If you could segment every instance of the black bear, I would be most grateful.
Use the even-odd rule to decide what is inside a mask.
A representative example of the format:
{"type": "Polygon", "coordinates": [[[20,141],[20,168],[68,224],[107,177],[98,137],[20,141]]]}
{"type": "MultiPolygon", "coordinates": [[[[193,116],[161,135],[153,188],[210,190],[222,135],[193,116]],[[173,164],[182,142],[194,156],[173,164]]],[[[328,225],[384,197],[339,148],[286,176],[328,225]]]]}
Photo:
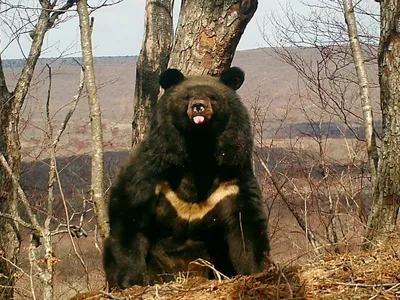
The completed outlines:
{"type": "Polygon", "coordinates": [[[149,133],[128,160],[112,188],[109,203],[110,235],[104,243],[104,266],[107,279],[111,287],[127,288],[133,285],[144,285],[173,279],[172,275],[180,271],[187,271],[189,262],[201,257],[213,264],[217,270],[228,276],[263,272],[269,253],[269,241],[267,231],[267,221],[260,189],[252,168],[252,151],[253,146],[250,120],[247,111],[236,92],[245,79],[242,69],[232,67],[223,72],[220,78],[208,76],[185,76],[177,69],[167,69],[159,78],[160,85],[165,91],[157,104],[149,133]]]}

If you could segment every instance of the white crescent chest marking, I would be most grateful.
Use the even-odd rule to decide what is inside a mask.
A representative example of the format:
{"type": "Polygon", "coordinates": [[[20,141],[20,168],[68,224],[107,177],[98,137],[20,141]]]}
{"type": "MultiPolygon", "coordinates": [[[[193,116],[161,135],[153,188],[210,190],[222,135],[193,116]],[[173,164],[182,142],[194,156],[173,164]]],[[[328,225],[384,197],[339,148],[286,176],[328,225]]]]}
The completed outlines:
{"type": "Polygon", "coordinates": [[[188,221],[200,220],[209,212],[220,202],[226,198],[227,196],[236,195],[239,193],[239,188],[236,183],[230,182],[226,182],[221,184],[211,195],[206,201],[198,203],[191,203],[181,200],[176,193],[172,190],[167,182],[164,182],[157,185],[155,191],[156,195],[162,193],[174,208],[179,216],[181,218],[188,221]]]}

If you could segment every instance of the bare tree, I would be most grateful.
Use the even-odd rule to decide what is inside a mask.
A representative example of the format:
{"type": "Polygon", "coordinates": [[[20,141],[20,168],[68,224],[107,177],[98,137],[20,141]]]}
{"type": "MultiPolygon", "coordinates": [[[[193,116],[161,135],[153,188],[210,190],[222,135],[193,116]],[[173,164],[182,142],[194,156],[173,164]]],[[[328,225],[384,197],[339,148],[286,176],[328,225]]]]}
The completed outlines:
{"type": "Polygon", "coordinates": [[[177,68],[188,75],[193,74],[197,74],[220,75],[224,70],[230,66],[238,44],[243,33],[248,23],[254,15],[258,5],[258,0],[219,0],[215,1],[209,0],[184,0],[182,2],[178,25],[176,32],[174,45],[170,56],[169,67],[177,68]]]}
{"type": "Polygon", "coordinates": [[[373,202],[368,222],[366,237],[368,241],[377,242],[385,239],[387,235],[393,232],[396,226],[400,204],[400,133],[398,126],[400,119],[399,108],[400,110],[400,87],[399,85],[400,75],[398,71],[400,67],[400,41],[398,37],[398,29],[400,25],[400,2],[397,0],[386,0],[380,2],[381,24],[381,29],[378,60],[379,74],[381,106],[383,117],[383,135],[380,158],[377,181],[374,191],[373,202]]]}
{"type": "Polygon", "coordinates": [[[155,108],[160,90],[158,80],[160,74],[166,69],[171,49],[173,36],[173,20],[172,16],[173,4],[174,0],[146,0],[145,14],[144,37],[140,54],[137,62],[135,92],[134,115],[132,125],[133,132],[132,137],[132,146],[139,144],[148,128],[149,127],[151,115],[155,108]]]}
{"type": "Polygon", "coordinates": [[[370,85],[364,57],[359,38],[357,26],[352,0],[343,0],[344,11],[344,15],[347,26],[350,46],[352,53],[359,84],[361,101],[363,113],[364,127],[366,138],[366,144],[370,165],[372,186],[374,186],[378,167],[378,153],[374,128],[374,123],[371,96],[370,85]]]}
{"type": "Polygon", "coordinates": [[[248,23],[257,9],[258,0],[220,0],[216,1],[208,0],[182,0],[177,30],[175,36],[173,36],[172,18],[173,0],[160,0],[152,1],[148,0],[146,4],[145,31],[141,52],[137,65],[135,93],[135,100],[132,141],[133,146],[137,145],[142,139],[150,123],[150,119],[155,107],[159,94],[158,76],[166,67],[177,68],[187,75],[196,74],[220,75],[231,63],[239,41],[248,23]],[[174,39],[174,44],[171,50],[172,39],[174,39]]]}
{"type": "MultiPolygon", "coordinates": [[[[286,187],[286,193],[297,200],[284,202],[297,220],[299,213],[292,209],[298,207],[300,203],[304,203],[303,214],[304,222],[298,224],[304,232],[311,231],[321,241],[320,228],[324,229],[325,239],[321,242],[326,250],[333,249],[335,253],[340,251],[340,244],[348,239],[349,228],[345,225],[352,219],[359,229],[366,227],[365,205],[372,196],[372,183],[376,177],[378,158],[372,115],[373,107],[368,75],[375,63],[376,55],[374,44],[374,33],[367,29],[373,28],[356,22],[354,13],[363,14],[363,22],[376,22],[375,15],[371,13],[359,1],[357,8],[347,1],[344,6],[342,0],[319,0],[318,2],[310,1],[305,4],[309,9],[309,13],[295,11],[289,7],[285,10],[283,19],[273,15],[270,20],[274,26],[276,35],[273,43],[279,47],[272,47],[279,58],[293,67],[299,76],[298,95],[297,105],[307,125],[290,134],[296,137],[294,145],[304,138],[316,144],[317,154],[309,154],[310,159],[315,162],[310,165],[303,162],[300,169],[304,169],[302,184],[298,184],[298,179],[292,175],[272,174],[279,183],[276,188],[286,187]],[[349,158],[345,163],[343,156],[337,163],[332,163],[332,154],[327,146],[335,129],[338,129],[348,148],[349,158]],[[365,148],[368,155],[368,167],[365,173],[364,162],[358,154],[350,155],[358,145],[354,140],[365,142],[365,148]],[[309,222],[307,227],[307,217],[319,222],[309,222]],[[347,218],[341,213],[344,209],[348,213],[347,218]],[[355,182],[364,188],[355,188],[355,182]],[[361,107],[357,102],[361,97],[361,107]],[[319,229],[315,224],[322,225],[319,229]],[[302,188],[305,183],[308,188],[302,188]]],[[[300,151],[291,145],[288,150],[297,153],[299,162],[303,159],[300,151]]],[[[313,240],[311,244],[316,248],[313,240]]]]}
{"type": "MultiPolygon", "coordinates": [[[[13,173],[11,168],[3,154],[0,152],[0,164],[11,178],[18,195],[18,204],[22,204],[26,217],[24,217],[22,211],[18,210],[15,214],[11,215],[0,211],[0,217],[13,221],[31,231],[28,252],[30,271],[26,271],[15,264],[14,266],[24,275],[29,278],[30,284],[31,298],[37,299],[37,290],[41,290],[43,294],[43,299],[48,300],[54,299],[54,265],[58,263],[59,259],[54,255],[54,237],[68,233],[73,245],[72,237],[80,235],[84,231],[82,222],[78,226],[70,223],[74,216],[70,216],[67,206],[66,200],[64,196],[57,163],[56,152],[60,139],[65,130],[68,123],[75,110],[82,93],[83,87],[83,69],[82,71],[77,94],[75,95],[70,108],[59,128],[55,133],[51,120],[50,109],[52,78],[51,67],[47,66],[49,70],[49,85],[45,111],[46,119],[49,157],[48,192],[47,198],[44,205],[39,209],[25,193],[22,188],[17,177],[13,173]],[[60,192],[64,208],[65,219],[57,219],[55,209],[57,201],[55,190],[56,185],[60,192]],[[36,284],[38,279],[41,285],[36,284]],[[38,209],[41,213],[37,213],[38,209]]],[[[86,211],[83,211],[82,218],[86,211]]]]}
{"type": "MultiPolygon", "coordinates": [[[[380,105],[382,112],[382,127],[383,135],[379,160],[374,131],[373,106],[371,99],[370,84],[366,67],[366,62],[371,61],[375,62],[374,51],[377,45],[370,40],[371,35],[360,33],[361,23],[356,23],[355,12],[361,13],[365,16],[371,17],[377,24],[379,18],[361,8],[362,2],[353,5],[352,1],[320,0],[318,4],[309,4],[314,9],[314,15],[300,20],[307,21],[299,26],[298,14],[291,15],[290,24],[286,31],[284,26],[279,27],[279,32],[286,42],[291,42],[293,46],[311,45],[321,53],[324,60],[332,63],[326,70],[331,74],[332,67],[336,75],[338,63],[331,60],[334,55],[340,54],[343,58],[352,57],[358,80],[356,83],[359,88],[363,115],[358,115],[353,111],[345,109],[350,103],[350,98],[343,93],[338,102],[328,90],[319,76],[315,76],[305,61],[286,48],[280,54],[283,59],[295,66],[302,78],[305,78],[307,88],[312,88],[317,96],[329,99],[329,106],[352,131],[350,117],[362,120],[365,134],[366,147],[368,154],[371,183],[371,192],[367,195],[372,201],[369,217],[366,226],[366,237],[369,247],[377,242],[384,241],[388,235],[394,231],[397,225],[398,213],[400,207],[398,178],[400,174],[399,159],[399,151],[400,135],[397,126],[399,119],[398,112],[400,100],[398,83],[399,77],[398,71],[400,48],[397,36],[397,32],[400,25],[398,18],[400,10],[398,1],[380,1],[380,36],[378,54],[379,82],[380,90],[380,105]],[[334,12],[331,18],[324,18],[317,12],[329,9],[343,12],[347,26],[340,26],[337,21],[333,21],[334,12]],[[343,40],[344,32],[348,35],[351,53],[347,48],[347,41],[343,40]],[[312,20],[317,21],[311,27],[303,26],[312,20]],[[321,24],[331,30],[321,32],[321,24]],[[314,40],[308,38],[316,32],[314,40]]],[[[351,82],[347,76],[327,76],[331,82],[330,86],[342,86],[344,77],[351,82]]],[[[345,71],[350,66],[348,58],[341,61],[345,71]]],[[[361,137],[355,133],[356,139],[361,137]]]]}
{"type": "MultiPolygon", "coordinates": [[[[12,92],[8,91],[1,62],[0,81],[1,88],[0,111],[1,119],[0,128],[0,149],[12,171],[13,176],[15,180],[4,169],[0,167],[0,186],[2,186],[0,193],[0,211],[9,215],[15,215],[17,212],[17,200],[18,194],[15,182],[19,182],[21,158],[20,150],[19,127],[19,120],[21,109],[27,96],[29,87],[32,80],[35,67],[40,55],[45,35],[49,29],[51,29],[60,15],[66,12],[74,4],[70,0],[62,6],[55,8],[59,5],[57,1],[42,0],[39,5],[40,14],[35,21],[30,21],[34,27],[30,35],[32,39],[30,51],[16,85],[12,92]]],[[[13,219],[8,219],[0,218],[0,251],[5,258],[0,260],[0,282],[0,296],[4,299],[12,299],[14,291],[13,288],[15,281],[14,275],[20,243],[18,224],[13,219]]],[[[9,2],[3,3],[10,9],[17,8],[9,2]]]]}
{"type": "MultiPolygon", "coordinates": [[[[0,259],[0,296],[5,299],[13,299],[14,276],[15,268],[14,266],[17,262],[17,257],[19,252],[20,242],[19,231],[18,224],[12,220],[4,218],[0,218],[0,255],[7,259],[0,259]]],[[[12,118],[11,111],[13,110],[11,98],[12,94],[8,91],[4,76],[2,64],[0,58],[0,82],[1,86],[0,103],[0,152],[5,154],[10,162],[10,166],[15,174],[19,174],[19,157],[13,157],[13,150],[12,138],[7,134],[12,124],[9,119],[12,118]]],[[[5,171],[5,169],[0,167],[0,181],[2,187],[0,191],[0,211],[13,215],[17,213],[17,204],[12,181],[10,176],[5,171]]]]}
{"type": "MultiPolygon", "coordinates": [[[[353,79],[357,76],[354,71],[352,52],[348,45],[348,35],[342,20],[335,19],[335,10],[325,7],[313,12],[312,17],[299,14],[290,10],[286,12],[286,20],[272,19],[272,23],[276,29],[276,36],[274,40],[278,43],[279,47],[272,47],[279,58],[284,62],[292,66],[299,75],[301,82],[300,88],[308,91],[310,100],[315,99],[318,106],[324,109],[330,114],[334,115],[336,121],[342,122],[357,140],[366,140],[356,127],[364,126],[360,106],[355,103],[359,99],[353,95],[354,88],[359,84],[353,79]]],[[[368,62],[375,59],[373,47],[366,45],[363,50],[368,62]]],[[[340,9],[340,6],[334,8],[340,9]]]]}
{"type": "Polygon", "coordinates": [[[104,164],[103,133],[101,115],[101,111],[98,97],[93,59],[91,36],[92,29],[94,18],[90,20],[89,15],[87,0],[81,0],[77,2],[78,13],[80,24],[83,65],[85,72],[85,84],[89,103],[91,127],[92,147],[91,187],[91,193],[92,199],[95,205],[97,220],[102,238],[106,238],[109,233],[109,225],[106,201],[105,202],[104,171],[104,164]]]}

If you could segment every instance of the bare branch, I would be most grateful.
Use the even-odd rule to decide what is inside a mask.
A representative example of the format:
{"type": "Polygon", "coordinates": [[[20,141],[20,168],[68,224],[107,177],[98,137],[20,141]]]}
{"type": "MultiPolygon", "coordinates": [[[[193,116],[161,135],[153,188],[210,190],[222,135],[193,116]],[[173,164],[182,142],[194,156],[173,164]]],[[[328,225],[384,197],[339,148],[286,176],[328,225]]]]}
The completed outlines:
{"type": "Polygon", "coordinates": [[[287,198],[282,191],[282,186],[279,186],[269,169],[267,165],[265,163],[260,157],[256,151],[255,155],[271,180],[276,190],[296,220],[301,229],[305,232],[308,239],[313,247],[313,249],[317,255],[321,255],[321,249],[323,249],[323,246],[319,243],[314,234],[308,227],[305,222],[302,218],[293,208],[290,204],[287,198]]]}
{"type": "Polygon", "coordinates": [[[33,212],[28,200],[23,190],[20,185],[18,180],[16,178],[2,152],[0,152],[0,161],[3,167],[11,178],[15,187],[17,188],[17,191],[20,199],[23,204],[30,219],[32,225],[37,231],[41,232],[42,230],[37,220],[36,216],[33,212]]]}

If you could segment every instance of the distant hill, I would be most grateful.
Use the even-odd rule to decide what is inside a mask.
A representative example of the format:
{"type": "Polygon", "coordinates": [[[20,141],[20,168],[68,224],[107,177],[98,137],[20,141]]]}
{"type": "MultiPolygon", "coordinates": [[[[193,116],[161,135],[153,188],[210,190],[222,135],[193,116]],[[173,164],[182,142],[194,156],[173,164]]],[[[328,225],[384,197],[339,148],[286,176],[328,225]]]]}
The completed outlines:
{"type": "MultiPolygon", "coordinates": [[[[262,135],[267,138],[273,137],[282,139],[299,135],[308,135],[313,133],[318,120],[311,120],[304,113],[313,113],[319,109],[319,103],[311,100],[312,94],[308,94],[303,88],[303,84],[294,68],[279,59],[272,48],[237,51],[232,65],[241,67],[246,73],[245,83],[238,91],[253,117],[259,122],[264,122],[262,135]],[[316,122],[312,127],[309,122],[316,122]]],[[[80,58],[46,58],[39,60],[24,111],[21,121],[24,155],[34,160],[39,155],[45,141],[45,123],[43,119],[49,81],[47,63],[52,69],[52,85],[50,107],[54,127],[61,123],[77,90],[80,70],[80,58]]],[[[100,102],[102,108],[105,138],[108,151],[128,150],[130,145],[133,110],[135,77],[137,56],[125,56],[123,57],[96,57],[94,61],[100,102]]],[[[71,120],[58,154],[70,156],[88,153],[90,149],[90,127],[87,100],[83,97],[78,105],[76,112],[71,120]]],[[[323,121],[323,134],[338,138],[343,136],[352,137],[353,135],[339,119],[330,117],[323,121]]],[[[4,60],[6,78],[10,89],[14,87],[24,60],[4,60]]],[[[361,116],[361,108],[357,99],[358,89],[357,85],[348,86],[349,103],[347,108],[361,116]]],[[[313,61],[317,55],[316,49],[292,49],[297,56],[313,61]]],[[[355,121],[355,133],[363,134],[362,122],[354,117],[351,121],[355,121]]],[[[379,116],[379,100],[378,88],[372,91],[375,98],[376,116],[379,116]]],[[[346,70],[355,78],[354,69],[350,64],[346,70]]],[[[377,78],[376,68],[371,68],[371,78],[377,78]]]]}
{"type": "MultiPolygon", "coordinates": [[[[58,58],[39,58],[37,67],[43,66],[50,65],[54,67],[65,66],[76,66],[82,64],[82,57],[62,57],[58,58]]],[[[138,56],[105,56],[103,57],[94,57],[94,64],[107,65],[116,65],[130,63],[136,63],[138,56]]],[[[26,60],[24,59],[4,59],[3,62],[3,66],[6,70],[6,68],[22,68],[26,60]]]]}

